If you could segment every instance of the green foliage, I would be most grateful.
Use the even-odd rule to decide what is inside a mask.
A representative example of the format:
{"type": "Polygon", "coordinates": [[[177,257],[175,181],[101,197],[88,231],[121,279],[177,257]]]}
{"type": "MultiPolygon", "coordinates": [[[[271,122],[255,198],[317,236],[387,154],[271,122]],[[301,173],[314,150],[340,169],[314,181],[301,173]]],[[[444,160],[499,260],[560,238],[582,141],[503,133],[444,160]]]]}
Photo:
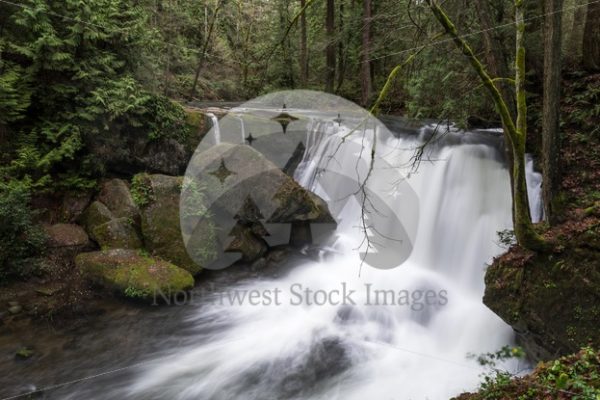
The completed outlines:
{"type": "Polygon", "coordinates": [[[124,295],[127,297],[134,299],[143,299],[148,297],[151,293],[149,290],[141,289],[136,288],[131,286],[128,286],[124,291],[124,295]]]}
{"type": "MultiPolygon", "coordinates": [[[[21,67],[13,64],[3,63],[0,57],[0,124],[5,124],[16,121],[23,118],[24,113],[30,104],[30,100],[31,92],[27,82],[21,79],[23,72],[21,67]]],[[[2,47],[0,44],[0,54],[2,51],[2,47]]]]}
{"type": "Polygon", "coordinates": [[[147,17],[142,6],[116,0],[97,0],[83,4],[77,0],[54,2],[43,0],[25,0],[6,20],[3,29],[0,63],[4,63],[5,68],[0,68],[0,123],[9,124],[8,129],[16,134],[11,138],[11,163],[1,171],[18,179],[31,178],[34,189],[54,188],[52,189],[90,187],[101,168],[85,151],[86,141],[92,136],[108,134],[116,120],[142,107],[151,98],[141,87],[137,77],[139,67],[151,51],[154,31],[146,28],[147,17]]]}
{"type": "Polygon", "coordinates": [[[578,127],[585,132],[585,136],[590,137],[600,137],[600,126],[598,122],[600,119],[600,86],[595,78],[590,79],[583,79],[576,81],[572,88],[572,92],[566,97],[565,101],[569,107],[573,110],[567,117],[568,122],[578,127]]]}
{"type": "Polygon", "coordinates": [[[22,277],[34,271],[37,265],[36,257],[41,254],[45,241],[45,236],[41,228],[35,224],[32,217],[33,213],[30,207],[30,188],[27,182],[11,181],[7,183],[0,183],[0,230],[0,282],[9,277],[22,277]]]}
{"type": "Polygon", "coordinates": [[[153,195],[152,188],[149,181],[148,175],[144,173],[135,175],[132,179],[130,191],[134,202],[139,208],[143,208],[147,206],[153,199],[153,195]]]}
{"type": "Polygon", "coordinates": [[[504,346],[499,350],[493,353],[488,353],[477,355],[471,354],[467,357],[471,358],[476,359],[480,365],[485,366],[492,368],[496,367],[498,363],[512,358],[524,358],[525,354],[522,348],[518,347],[504,346]]]}
{"type": "MultiPolygon", "coordinates": [[[[495,370],[493,374],[485,375],[479,391],[468,398],[475,400],[493,400],[502,399],[535,400],[543,398],[555,398],[577,400],[600,400],[600,354],[591,348],[586,347],[576,354],[545,363],[540,363],[532,373],[523,377],[517,377],[505,371],[495,370]]],[[[511,355],[511,350],[507,348],[492,355],[495,360],[497,355],[501,358],[511,355]]]]}
{"type": "Polygon", "coordinates": [[[182,106],[162,96],[152,96],[144,103],[143,124],[144,130],[148,135],[151,140],[156,140],[170,138],[177,140],[179,142],[183,142],[190,136],[190,128],[186,123],[187,116],[182,106]]]}
{"type": "Polygon", "coordinates": [[[575,395],[571,398],[577,400],[598,399],[600,396],[600,361],[596,352],[590,348],[584,348],[580,353],[578,358],[574,361],[562,359],[553,361],[548,367],[543,370],[539,377],[542,384],[546,387],[551,388],[556,391],[572,391],[575,395]]]}

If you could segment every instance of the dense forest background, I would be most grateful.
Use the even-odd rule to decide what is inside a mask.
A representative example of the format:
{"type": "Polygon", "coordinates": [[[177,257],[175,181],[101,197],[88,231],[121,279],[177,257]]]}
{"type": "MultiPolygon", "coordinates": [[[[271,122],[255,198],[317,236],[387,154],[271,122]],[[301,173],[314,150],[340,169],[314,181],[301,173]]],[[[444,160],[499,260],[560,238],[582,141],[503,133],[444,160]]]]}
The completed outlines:
{"type": "MultiPolygon", "coordinates": [[[[433,14],[429,3],[410,0],[253,0],[186,0],[27,0],[19,2],[0,0],[0,187],[4,200],[2,215],[14,219],[7,237],[16,238],[28,224],[28,212],[17,213],[33,194],[95,188],[99,178],[115,173],[130,176],[143,170],[161,171],[142,162],[131,166],[126,161],[142,159],[136,149],[170,148],[187,141],[193,129],[185,108],[200,101],[240,101],[279,89],[302,88],[333,92],[369,108],[396,66],[412,59],[387,87],[386,96],[377,108],[384,113],[398,113],[413,118],[447,120],[462,126],[490,127],[502,125],[493,102],[475,71],[433,14]]],[[[546,126],[551,138],[557,137],[558,111],[561,72],[573,82],[600,67],[600,2],[547,0],[543,2],[528,1],[524,3],[526,59],[525,87],[528,101],[528,150],[538,156],[548,182],[555,181],[559,146],[542,144],[542,128],[546,126]]],[[[442,4],[458,31],[497,82],[514,115],[515,17],[513,1],[449,0],[442,4]]],[[[582,96],[571,99],[580,106],[568,118],[576,118],[584,125],[598,114],[598,89],[582,80],[582,96]]],[[[589,132],[598,134],[598,127],[588,123],[589,132]]],[[[545,193],[546,204],[552,205],[552,193],[545,193]]]]}

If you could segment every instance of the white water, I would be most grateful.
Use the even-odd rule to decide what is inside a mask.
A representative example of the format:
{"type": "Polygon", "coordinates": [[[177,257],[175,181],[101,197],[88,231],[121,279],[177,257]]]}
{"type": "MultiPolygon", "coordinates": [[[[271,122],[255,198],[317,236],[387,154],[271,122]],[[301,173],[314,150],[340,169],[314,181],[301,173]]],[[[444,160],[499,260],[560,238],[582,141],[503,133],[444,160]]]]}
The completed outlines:
{"type": "Polygon", "coordinates": [[[211,113],[206,113],[206,116],[210,118],[211,120],[212,126],[211,131],[213,134],[214,138],[214,144],[220,144],[221,142],[221,135],[220,126],[218,118],[215,114],[211,113]]]}
{"type": "MultiPolygon", "coordinates": [[[[393,270],[379,270],[364,266],[359,278],[360,261],[357,250],[364,236],[356,226],[360,216],[359,203],[350,200],[343,209],[335,211],[339,237],[330,255],[318,262],[305,262],[280,279],[252,281],[238,288],[272,292],[279,288],[281,305],[207,305],[198,309],[195,319],[199,331],[212,324],[215,332],[208,337],[195,338],[193,332],[179,348],[168,349],[153,363],[142,371],[127,393],[131,398],[156,399],[365,399],[443,399],[477,387],[482,368],[466,357],[467,353],[492,352],[513,341],[512,330],[482,304],[484,265],[503,250],[497,244],[497,232],[511,227],[509,182],[507,171],[498,159],[498,150],[483,144],[463,144],[436,148],[427,155],[432,161],[425,160],[408,181],[420,199],[418,229],[413,252],[406,263],[393,270]],[[447,303],[416,310],[406,305],[367,305],[366,284],[374,290],[422,290],[445,291],[447,303]],[[290,305],[298,298],[289,291],[293,284],[314,290],[338,291],[343,285],[356,292],[353,298],[357,305],[290,305]]],[[[332,144],[330,140],[317,140],[309,134],[306,155],[296,178],[324,197],[332,198],[332,193],[346,193],[348,188],[329,187],[325,194],[314,175],[332,144]]],[[[389,138],[380,144],[379,151],[391,165],[403,165],[410,161],[417,140],[389,138]]],[[[532,172],[529,164],[530,190],[535,211],[539,209],[539,175],[532,172]]],[[[341,147],[341,169],[353,169],[352,160],[341,147]]],[[[387,171],[375,169],[374,178],[385,178],[387,171]]],[[[398,204],[397,213],[412,213],[398,204]]]]}

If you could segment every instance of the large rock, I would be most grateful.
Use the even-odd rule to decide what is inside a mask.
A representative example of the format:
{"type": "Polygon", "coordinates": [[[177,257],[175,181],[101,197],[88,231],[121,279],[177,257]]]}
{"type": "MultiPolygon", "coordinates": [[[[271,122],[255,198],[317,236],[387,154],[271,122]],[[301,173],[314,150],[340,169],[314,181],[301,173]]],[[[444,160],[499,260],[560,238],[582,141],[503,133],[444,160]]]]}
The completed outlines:
{"type": "Polygon", "coordinates": [[[147,129],[138,129],[129,127],[121,129],[116,128],[102,135],[89,135],[87,145],[90,150],[103,164],[108,171],[126,175],[131,175],[144,171],[172,175],[179,175],[183,173],[195,149],[203,136],[210,127],[207,123],[205,115],[198,110],[186,110],[185,120],[180,121],[189,128],[189,135],[184,138],[167,134],[162,137],[150,138],[147,129]]]}
{"type": "Polygon", "coordinates": [[[96,240],[93,236],[93,229],[100,225],[104,224],[110,221],[115,218],[110,210],[102,203],[98,201],[93,201],[90,205],[84,212],[80,218],[79,221],[90,235],[92,239],[96,240]]]}
{"type": "Polygon", "coordinates": [[[97,199],[107,207],[116,218],[138,218],[139,212],[127,185],[122,179],[113,179],[103,183],[97,199]]]}
{"type": "Polygon", "coordinates": [[[135,225],[138,218],[128,217],[116,218],[113,214],[104,204],[99,201],[94,201],[85,211],[80,219],[81,224],[84,226],[89,236],[93,240],[103,249],[115,248],[136,249],[141,248],[143,244],[139,236],[135,225]]]}
{"type": "Polygon", "coordinates": [[[201,271],[202,267],[189,257],[183,240],[180,226],[179,203],[181,186],[183,178],[163,175],[151,175],[143,174],[136,178],[138,187],[133,187],[137,192],[147,194],[141,212],[141,230],[145,245],[148,250],[164,259],[174,263],[195,275],[201,271]]]}
{"type": "Polygon", "coordinates": [[[57,224],[44,227],[48,237],[48,245],[52,248],[65,248],[69,247],[76,248],[85,248],[89,243],[89,237],[83,228],[78,225],[72,224],[57,224]]]}
{"type": "Polygon", "coordinates": [[[593,231],[588,231],[579,238],[580,242],[572,240],[561,253],[547,254],[538,254],[517,248],[497,259],[487,270],[485,279],[486,285],[484,303],[505,321],[512,326],[517,335],[518,340],[529,356],[535,360],[549,360],[578,351],[582,347],[589,345],[600,348],[600,331],[597,324],[600,319],[600,271],[598,267],[598,256],[600,249],[600,227],[593,231]]]}
{"type": "Polygon", "coordinates": [[[87,253],[83,253],[77,256],[75,260],[76,265],[85,278],[108,289],[128,297],[151,301],[162,296],[173,296],[180,292],[192,288],[194,284],[193,277],[186,271],[166,261],[142,255],[138,251],[121,249],[110,250],[87,253]]]}
{"type": "Polygon", "coordinates": [[[206,221],[212,218],[214,227],[218,228],[217,247],[217,257],[221,257],[225,252],[239,252],[243,261],[253,261],[264,253],[262,247],[263,237],[268,238],[270,245],[290,243],[294,245],[308,244],[311,238],[310,223],[327,223],[335,226],[335,222],[323,200],[301,186],[260,153],[249,146],[224,143],[197,154],[192,160],[186,174],[184,194],[181,204],[183,210],[184,232],[189,244],[196,245],[207,242],[206,232],[212,225],[206,221]],[[262,223],[271,224],[266,231],[262,223]],[[290,241],[290,225],[292,230],[292,241],[290,241]],[[281,228],[287,226],[287,231],[281,228]]]}
{"type": "Polygon", "coordinates": [[[209,205],[216,204],[222,210],[233,216],[237,215],[246,205],[249,196],[269,223],[290,223],[298,221],[307,221],[319,223],[335,223],[325,202],[316,195],[308,191],[283,172],[279,168],[260,153],[249,146],[222,143],[193,158],[187,173],[188,181],[201,189],[204,200],[209,205]]]}
{"type": "Polygon", "coordinates": [[[129,249],[138,249],[142,247],[142,242],[130,218],[117,218],[100,225],[94,227],[92,231],[93,233],[93,239],[99,244],[102,249],[116,248],[129,249]]]}
{"type": "Polygon", "coordinates": [[[65,193],[62,199],[60,211],[60,220],[70,223],[76,222],[90,203],[93,193],[90,191],[82,191],[80,192],[69,192],[65,193]]]}

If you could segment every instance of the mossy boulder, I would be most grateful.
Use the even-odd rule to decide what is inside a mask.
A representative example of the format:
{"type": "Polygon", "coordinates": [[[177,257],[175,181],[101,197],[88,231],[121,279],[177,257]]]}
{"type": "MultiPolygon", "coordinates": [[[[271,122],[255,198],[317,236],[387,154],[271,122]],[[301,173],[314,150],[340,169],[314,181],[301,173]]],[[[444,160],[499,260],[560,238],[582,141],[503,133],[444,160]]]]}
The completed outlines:
{"type": "Polygon", "coordinates": [[[98,226],[106,223],[114,219],[112,212],[102,203],[98,201],[93,201],[83,213],[79,220],[79,222],[86,230],[94,240],[92,233],[94,228],[98,226]]]}
{"type": "Polygon", "coordinates": [[[521,345],[534,360],[547,360],[576,352],[579,348],[589,345],[600,348],[600,331],[597,326],[600,319],[600,270],[598,260],[600,248],[595,240],[589,238],[600,233],[587,232],[558,253],[538,254],[515,248],[496,260],[487,270],[485,279],[486,287],[483,302],[513,328],[521,345]]]}
{"type": "Polygon", "coordinates": [[[183,178],[163,175],[149,175],[145,174],[138,179],[140,185],[146,186],[134,188],[136,192],[145,193],[147,197],[141,210],[141,232],[147,249],[154,254],[177,265],[195,275],[201,271],[202,267],[193,261],[188,254],[182,236],[179,211],[180,193],[183,178]]]}
{"type": "Polygon", "coordinates": [[[129,218],[116,218],[93,228],[93,239],[99,244],[102,249],[116,248],[131,249],[138,249],[142,247],[142,242],[134,226],[133,220],[129,218]]]}
{"type": "Polygon", "coordinates": [[[164,260],[143,255],[138,251],[126,249],[112,249],[109,250],[79,254],[75,260],[76,265],[85,278],[98,285],[127,297],[151,301],[160,296],[173,296],[179,292],[191,289],[194,284],[194,280],[190,273],[164,260]]]}
{"type": "Polygon", "coordinates": [[[120,179],[111,179],[103,183],[99,194],[97,200],[104,204],[116,218],[138,218],[139,211],[134,201],[126,182],[120,179]]]}

